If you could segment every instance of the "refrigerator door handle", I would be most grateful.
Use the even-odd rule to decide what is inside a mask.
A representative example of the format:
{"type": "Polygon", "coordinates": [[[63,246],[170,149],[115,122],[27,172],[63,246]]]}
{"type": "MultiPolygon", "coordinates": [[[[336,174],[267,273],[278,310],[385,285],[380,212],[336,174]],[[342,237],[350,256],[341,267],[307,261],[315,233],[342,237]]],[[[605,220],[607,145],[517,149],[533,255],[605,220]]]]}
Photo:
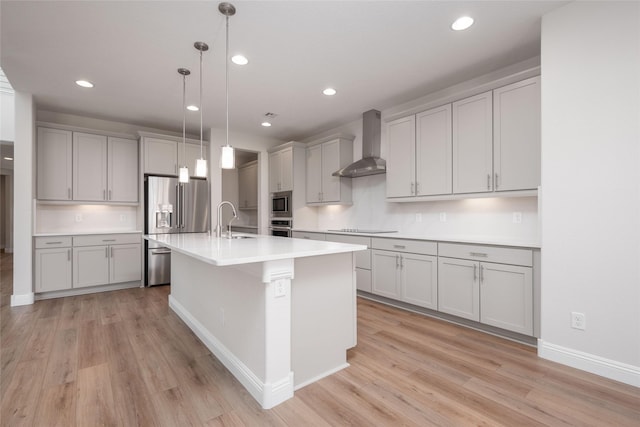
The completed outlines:
{"type": "Polygon", "coordinates": [[[180,188],[180,184],[176,184],[176,228],[179,229],[181,225],[181,207],[180,188]]]}

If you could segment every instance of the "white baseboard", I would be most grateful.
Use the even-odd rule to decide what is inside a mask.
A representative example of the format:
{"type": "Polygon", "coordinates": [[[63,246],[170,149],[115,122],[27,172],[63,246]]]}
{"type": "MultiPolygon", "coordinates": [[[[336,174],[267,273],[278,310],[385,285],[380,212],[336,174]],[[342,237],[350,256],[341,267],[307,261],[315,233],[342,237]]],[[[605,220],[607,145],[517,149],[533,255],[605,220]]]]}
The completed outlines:
{"type": "Polygon", "coordinates": [[[127,282],[89,287],[64,290],[39,293],[35,296],[36,300],[41,300],[73,296],[96,293],[106,292],[125,289],[141,287],[141,281],[134,281],[132,282],[127,282]]]}
{"type": "Polygon", "coordinates": [[[289,375],[277,381],[269,383],[264,383],[239,359],[223,344],[214,336],[195,318],[171,295],[169,295],[169,306],[187,325],[205,345],[242,384],[247,390],[261,405],[263,409],[269,409],[293,397],[294,388],[293,371],[289,375]]]}
{"type": "Polygon", "coordinates": [[[17,295],[11,295],[11,307],[18,306],[30,305],[34,304],[35,299],[35,295],[32,291],[32,293],[17,295]]]}
{"type": "Polygon", "coordinates": [[[553,344],[539,339],[538,342],[538,355],[543,358],[572,367],[640,388],[640,367],[626,364],[587,353],[553,344]]]}
{"type": "Polygon", "coordinates": [[[344,364],[325,372],[306,381],[296,385],[294,390],[298,390],[304,387],[321,379],[331,375],[337,372],[350,366],[349,362],[344,364]]]}

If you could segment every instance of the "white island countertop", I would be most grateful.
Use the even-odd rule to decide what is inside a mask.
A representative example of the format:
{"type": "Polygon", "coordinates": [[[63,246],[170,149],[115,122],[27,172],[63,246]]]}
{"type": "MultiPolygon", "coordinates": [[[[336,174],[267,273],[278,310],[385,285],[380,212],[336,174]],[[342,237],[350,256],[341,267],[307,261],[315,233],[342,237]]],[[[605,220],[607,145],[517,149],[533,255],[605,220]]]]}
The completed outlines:
{"type": "Polygon", "coordinates": [[[145,235],[144,238],[150,241],[156,242],[173,250],[216,266],[226,266],[261,262],[350,252],[368,249],[365,245],[358,245],[270,236],[238,233],[233,234],[247,236],[247,238],[237,239],[218,238],[207,233],[184,233],[182,234],[165,234],[145,235]]]}

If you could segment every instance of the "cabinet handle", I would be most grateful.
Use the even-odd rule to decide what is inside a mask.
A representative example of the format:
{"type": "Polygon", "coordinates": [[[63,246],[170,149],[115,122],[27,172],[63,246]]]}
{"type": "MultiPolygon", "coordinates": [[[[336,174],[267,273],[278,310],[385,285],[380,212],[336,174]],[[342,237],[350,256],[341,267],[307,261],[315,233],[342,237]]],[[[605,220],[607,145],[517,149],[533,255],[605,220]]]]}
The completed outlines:
{"type": "Polygon", "coordinates": [[[483,274],[484,267],[481,264],[480,269],[480,283],[482,283],[484,279],[483,274]]]}
{"type": "Polygon", "coordinates": [[[68,188],[68,199],[71,199],[71,188],[68,188]]]}
{"type": "Polygon", "coordinates": [[[106,200],[106,190],[103,189],[103,200],[106,200]]]}
{"type": "Polygon", "coordinates": [[[60,241],[55,241],[53,242],[46,242],[47,245],[58,244],[62,244],[62,242],[60,241]]]}
{"type": "Polygon", "coordinates": [[[393,247],[397,249],[406,249],[406,246],[402,245],[395,245],[394,243],[393,247]]]}
{"type": "Polygon", "coordinates": [[[477,266],[478,265],[474,264],[474,276],[473,281],[475,282],[477,279],[477,266]]]}
{"type": "Polygon", "coordinates": [[[109,256],[108,251],[108,247],[105,247],[105,257],[108,258],[109,256]]]}
{"type": "Polygon", "coordinates": [[[411,195],[414,195],[414,184],[415,183],[411,182],[411,195]]]}
{"type": "Polygon", "coordinates": [[[110,258],[113,258],[113,246],[108,247],[110,248],[110,258]]]}
{"type": "Polygon", "coordinates": [[[496,190],[497,190],[499,186],[498,174],[496,171],[494,181],[494,186],[496,190]]]}
{"type": "Polygon", "coordinates": [[[117,240],[115,239],[104,239],[101,241],[106,242],[114,242],[117,240]]]}
{"type": "Polygon", "coordinates": [[[415,195],[418,195],[419,193],[419,182],[416,182],[415,187],[415,195]]]}
{"type": "Polygon", "coordinates": [[[399,256],[400,260],[400,268],[403,269],[404,267],[403,260],[403,256],[399,256]]]}
{"type": "Polygon", "coordinates": [[[396,269],[400,268],[399,267],[399,257],[400,256],[396,255],[396,269]]]}
{"type": "Polygon", "coordinates": [[[472,256],[486,258],[488,257],[488,255],[487,253],[473,252],[469,252],[470,256],[472,256]]]}
{"type": "Polygon", "coordinates": [[[112,190],[108,190],[108,200],[111,200],[112,198],[112,190]]]}
{"type": "Polygon", "coordinates": [[[487,189],[490,190],[491,190],[491,174],[487,174],[487,189]]]}
{"type": "Polygon", "coordinates": [[[71,249],[68,249],[67,252],[67,261],[71,261],[71,249]]]}

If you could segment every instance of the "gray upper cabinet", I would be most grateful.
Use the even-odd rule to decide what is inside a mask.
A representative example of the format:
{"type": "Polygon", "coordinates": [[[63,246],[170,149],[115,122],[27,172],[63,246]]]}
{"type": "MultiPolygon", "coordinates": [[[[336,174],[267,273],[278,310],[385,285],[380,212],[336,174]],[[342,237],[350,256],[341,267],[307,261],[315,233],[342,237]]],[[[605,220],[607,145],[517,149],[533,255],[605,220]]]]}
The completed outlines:
{"type": "Polygon", "coordinates": [[[73,161],[72,154],[72,131],[63,130],[43,127],[38,127],[37,134],[36,148],[37,168],[37,198],[41,200],[72,200],[72,165],[73,161]]]}
{"type": "Polygon", "coordinates": [[[452,103],[453,115],[453,193],[475,193],[493,191],[493,153],[492,92],[490,91],[452,103]]]}
{"type": "Polygon", "coordinates": [[[540,77],[538,76],[494,90],[493,100],[494,156],[494,183],[496,191],[507,191],[527,189],[535,189],[540,185],[541,155],[541,136],[540,77]]]}
{"type": "Polygon", "coordinates": [[[387,152],[387,171],[386,178],[387,198],[410,197],[414,195],[415,187],[415,137],[416,133],[415,126],[415,116],[408,116],[392,121],[386,124],[386,130],[388,147],[387,152]]]}
{"type": "Polygon", "coordinates": [[[258,165],[257,161],[252,161],[242,166],[238,167],[238,208],[241,209],[255,210],[258,206],[258,165]]]}
{"type": "Polygon", "coordinates": [[[269,192],[289,191],[293,191],[293,147],[289,147],[284,149],[269,153],[269,192]]]}
{"type": "Polygon", "coordinates": [[[306,151],[306,204],[324,204],[341,203],[346,204],[351,203],[351,179],[333,176],[334,172],[351,163],[353,158],[353,150],[352,139],[339,138],[309,146],[306,151]]]}
{"type": "Polygon", "coordinates": [[[143,137],[144,159],[144,173],[148,174],[167,175],[177,175],[178,171],[178,145],[177,141],[150,137],[143,137]]]}
{"type": "Polygon", "coordinates": [[[97,134],[42,127],[38,127],[37,152],[37,197],[40,200],[102,202],[108,203],[115,202],[138,203],[138,144],[136,140],[113,137],[97,134]]]}
{"type": "Polygon", "coordinates": [[[452,194],[452,119],[451,104],[443,106],[426,111],[416,115],[416,151],[415,155],[416,163],[416,179],[415,196],[422,196],[452,194]]]}

